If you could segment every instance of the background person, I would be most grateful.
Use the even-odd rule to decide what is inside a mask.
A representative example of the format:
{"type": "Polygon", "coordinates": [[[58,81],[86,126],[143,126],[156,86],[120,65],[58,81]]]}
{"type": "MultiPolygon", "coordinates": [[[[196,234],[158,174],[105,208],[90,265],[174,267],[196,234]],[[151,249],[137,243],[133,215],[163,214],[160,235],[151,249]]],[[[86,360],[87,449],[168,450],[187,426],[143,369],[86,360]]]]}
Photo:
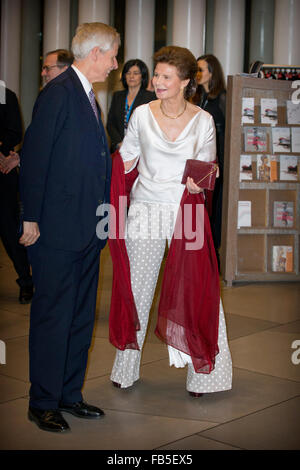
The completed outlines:
{"type": "Polygon", "coordinates": [[[225,129],[226,101],[226,97],[225,84],[223,72],[220,62],[214,55],[207,54],[200,56],[197,60],[198,65],[197,82],[198,86],[194,97],[193,98],[193,103],[210,113],[213,117],[216,129],[216,134],[217,156],[220,174],[217,180],[213,194],[212,206],[210,216],[212,231],[218,262],[219,265],[219,254],[218,250],[221,244],[222,205],[223,178],[224,168],[224,151],[225,129]]]}
{"type": "Polygon", "coordinates": [[[112,153],[119,148],[123,140],[125,131],[126,131],[130,117],[135,108],[140,105],[156,99],[155,93],[146,89],[149,83],[149,74],[148,69],[145,63],[137,58],[126,62],[123,68],[121,79],[124,90],[118,91],[113,94],[112,100],[108,115],[107,126],[107,131],[111,140],[111,151],[112,153]]]}
{"type": "Polygon", "coordinates": [[[17,98],[14,92],[5,87],[5,102],[0,104],[0,235],[5,249],[13,264],[18,277],[16,281],[20,287],[19,300],[20,304],[26,304],[31,301],[33,294],[33,285],[29,263],[26,249],[19,243],[20,231],[19,179],[17,167],[19,163],[19,157],[17,153],[13,152],[15,146],[21,142],[22,138],[22,126],[20,110],[17,98]]]}
{"type": "Polygon", "coordinates": [[[41,74],[43,81],[43,87],[54,78],[61,74],[63,72],[73,63],[74,57],[72,52],[65,49],[57,49],[49,52],[45,56],[41,74]]]}

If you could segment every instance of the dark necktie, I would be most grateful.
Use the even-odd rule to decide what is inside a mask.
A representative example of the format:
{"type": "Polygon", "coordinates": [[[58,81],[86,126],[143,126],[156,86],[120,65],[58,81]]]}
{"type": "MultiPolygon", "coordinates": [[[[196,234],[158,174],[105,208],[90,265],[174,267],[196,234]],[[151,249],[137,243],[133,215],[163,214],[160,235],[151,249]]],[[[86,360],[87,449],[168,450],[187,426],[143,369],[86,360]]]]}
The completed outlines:
{"type": "Polygon", "coordinates": [[[97,107],[95,97],[95,93],[94,95],[93,89],[91,89],[88,96],[93,110],[97,120],[97,121],[99,125],[99,119],[97,107]]]}

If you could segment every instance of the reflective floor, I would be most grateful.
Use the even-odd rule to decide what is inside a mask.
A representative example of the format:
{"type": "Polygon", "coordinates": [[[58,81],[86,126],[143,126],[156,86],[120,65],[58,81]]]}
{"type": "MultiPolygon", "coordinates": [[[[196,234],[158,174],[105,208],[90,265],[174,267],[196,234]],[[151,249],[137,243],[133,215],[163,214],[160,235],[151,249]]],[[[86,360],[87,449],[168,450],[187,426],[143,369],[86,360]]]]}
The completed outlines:
{"type": "Polygon", "coordinates": [[[98,421],[81,420],[69,415],[64,415],[72,429],[70,433],[59,435],[42,431],[27,419],[29,383],[28,378],[28,350],[29,306],[19,304],[16,276],[10,261],[0,244],[0,340],[4,341],[6,348],[6,364],[0,364],[0,449],[58,449],[66,450],[145,449],[202,450],[269,449],[300,449],[300,365],[293,364],[292,355],[300,359],[292,345],[295,340],[300,341],[300,283],[237,284],[232,287],[222,286],[222,296],[234,369],[232,391],[208,394],[198,399],[190,397],[185,390],[186,369],[169,368],[166,347],[153,335],[159,290],[158,286],[142,361],[141,378],[131,389],[121,390],[113,387],[109,378],[114,356],[114,349],[108,341],[108,317],[112,276],[112,265],[107,247],[102,254],[95,328],[84,390],[85,400],[104,409],[107,417],[98,421]]]}

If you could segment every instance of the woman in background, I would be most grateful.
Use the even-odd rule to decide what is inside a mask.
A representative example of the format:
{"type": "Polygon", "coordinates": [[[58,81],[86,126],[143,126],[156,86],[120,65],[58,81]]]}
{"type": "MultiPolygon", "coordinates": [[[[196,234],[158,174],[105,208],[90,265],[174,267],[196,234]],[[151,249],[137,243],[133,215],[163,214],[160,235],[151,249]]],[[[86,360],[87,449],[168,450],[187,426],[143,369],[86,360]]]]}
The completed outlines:
{"type": "Polygon", "coordinates": [[[124,89],[113,94],[112,100],[108,116],[107,125],[107,129],[111,142],[111,152],[113,152],[120,147],[126,131],[130,117],[134,109],[138,106],[149,102],[156,99],[155,93],[148,90],[149,76],[148,68],[144,62],[138,59],[134,59],[126,62],[123,69],[121,79],[124,89]]]}
{"type": "Polygon", "coordinates": [[[195,94],[193,98],[193,103],[199,106],[211,114],[214,120],[216,131],[217,158],[218,160],[220,175],[216,182],[213,196],[212,207],[210,216],[213,239],[219,264],[219,257],[218,250],[221,244],[222,203],[223,178],[224,156],[225,124],[225,108],[226,100],[225,81],[221,65],[219,61],[214,55],[207,54],[200,56],[197,60],[198,65],[197,82],[198,86],[195,94]]]}

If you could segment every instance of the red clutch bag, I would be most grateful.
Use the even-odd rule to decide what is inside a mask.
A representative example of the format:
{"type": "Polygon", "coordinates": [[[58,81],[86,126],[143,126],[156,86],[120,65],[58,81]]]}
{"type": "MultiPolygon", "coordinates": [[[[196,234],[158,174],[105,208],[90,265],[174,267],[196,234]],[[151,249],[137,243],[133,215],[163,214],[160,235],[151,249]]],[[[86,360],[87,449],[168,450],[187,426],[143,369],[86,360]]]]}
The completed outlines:
{"type": "Polygon", "coordinates": [[[216,177],[218,166],[216,163],[200,161],[201,160],[187,159],[181,183],[186,185],[187,177],[191,177],[197,185],[204,189],[212,190],[214,189],[216,177]]]}

